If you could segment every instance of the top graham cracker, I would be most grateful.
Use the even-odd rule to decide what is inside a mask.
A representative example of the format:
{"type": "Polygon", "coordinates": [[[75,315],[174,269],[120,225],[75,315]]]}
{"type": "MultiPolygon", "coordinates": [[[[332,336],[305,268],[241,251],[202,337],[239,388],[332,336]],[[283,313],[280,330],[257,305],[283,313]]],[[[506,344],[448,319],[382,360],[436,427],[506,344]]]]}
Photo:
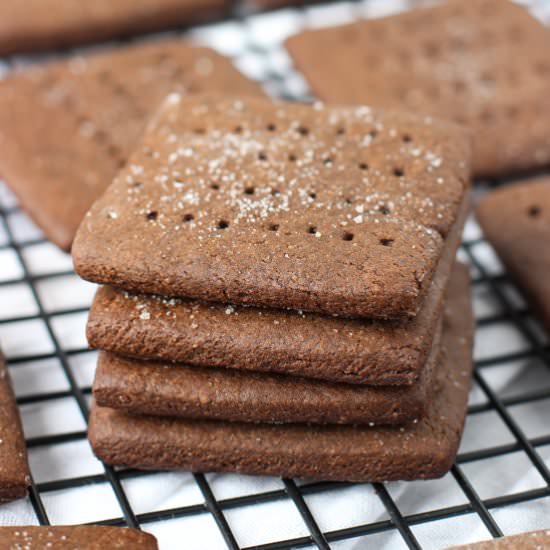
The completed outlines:
{"type": "Polygon", "coordinates": [[[469,136],[456,126],[410,115],[375,111],[367,107],[332,107],[275,102],[257,98],[186,97],[173,93],[150,124],[142,142],[108,190],[87,214],[77,233],[73,249],[75,269],[84,279],[145,293],[187,297],[220,302],[315,311],[323,313],[372,318],[407,318],[417,314],[441,253],[444,238],[454,223],[469,180],[469,136]]]}
{"type": "Polygon", "coordinates": [[[305,31],[288,39],[286,45],[297,67],[305,76],[315,95],[325,102],[361,104],[428,114],[452,120],[471,129],[473,138],[473,171],[475,176],[500,176],[533,169],[550,164],[550,100],[550,62],[548,58],[550,31],[528,13],[526,9],[506,0],[451,0],[433,7],[417,9],[384,18],[359,21],[345,25],[305,31]]]}

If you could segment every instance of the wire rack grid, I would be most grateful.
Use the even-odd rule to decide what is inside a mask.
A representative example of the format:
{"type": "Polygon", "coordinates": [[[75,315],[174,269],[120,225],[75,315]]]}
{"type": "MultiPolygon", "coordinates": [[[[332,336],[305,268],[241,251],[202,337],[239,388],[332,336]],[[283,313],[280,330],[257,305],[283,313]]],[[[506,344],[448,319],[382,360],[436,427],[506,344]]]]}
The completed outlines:
{"type": "MultiPolygon", "coordinates": [[[[156,534],[163,550],[215,548],[276,550],[286,548],[354,549],[365,548],[441,548],[445,546],[550,526],[550,349],[547,340],[472,218],[468,222],[459,256],[471,266],[476,320],[475,372],[465,432],[457,460],[450,473],[439,480],[407,483],[369,484],[333,483],[220,474],[149,472],[111,468],[94,458],[85,436],[96,353],[87,349],[83,330],[94,286],[77,279],[69,257],[47,242],[21,209],[5,185],[0,182],[0,337],[14,383],[24,425],[33,478],[28,499],[0,507],[0,524],[53,524],[88,523],[137,527],[156,534]]],[[[406,8],[411,2],[365,0],[311,5],[252,13],[237,4],[228,19],[213,24],[180,31],[229,55],[243,72],[264,83],[266,90],[276,97],[308,99],[307,85],[295,71],[281,45],[284,38],[304,27],[343,22],[406,8]]],[[[550,1],[529,2],[537,16],[550,16],[550,1]]],[[[2,63],[2,71],[35,58],[16,56],[2,63]]],[[[499,183],[478,184],[476,193],[499,183]]]]}

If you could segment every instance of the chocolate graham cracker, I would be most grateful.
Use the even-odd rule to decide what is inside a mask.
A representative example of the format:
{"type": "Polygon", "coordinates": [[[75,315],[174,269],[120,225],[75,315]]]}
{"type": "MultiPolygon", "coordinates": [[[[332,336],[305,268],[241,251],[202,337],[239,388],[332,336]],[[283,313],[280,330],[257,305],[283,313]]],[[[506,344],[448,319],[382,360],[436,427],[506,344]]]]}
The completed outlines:
{"type": "Polygon", "coordinates": [[[101,550],[108,549],[147,550],[158,550],[157,542],[154,536],[136,529],[104,526],[0,526],[0,548],[8,550],[44,550],[48,549],[57,550],[101,550]]]}
{"type": "Polygon", "coordinates": [[[91,347],[141,359],[158,359],[208,367],[217,367],[277,372],[340,382],[364,384],[411,384],[417,379],[427,360],[441,315],[445,291],[469,207],[469,201],[466,196],[455,225],[448,235],[431,287],[417,316],[405,323],[337,318],[289,311],[203,303],[198,301],[133,294],[107,286],[98,288],[88,319],[87,336],[91,347]]]}
{"type": "Polygon", "coordinates": [[[236,94],[261,94],[260,88],[240,74],[229,61],[210,49],[194,47],[182,40],[166,40],[127,47],[94,55],[74,57],[68,60],[15,73],[0,83],[0,173],[19,198],[23,206],[44,231],[47,237],[64,249],[69,249],[78,225],[89,207],[104,191],[137,143],[150,114],[170,92],[194,93],[209,90],[221,90],[236,94]]]}
{"type": "Polygon", "coordinates": [[[100,201],[96,202],[79,228],[72,251],[76,270],[85,279],[144,293],[187,297],[211,301],[297,309],[350,316],[405,318],[417,315],[443,248],[443,238],[455,223],[468,183],[468,137],[458,127],[408,115],[373,111],[367,107],[345,108],[280,103],[254,98],[244,100],[212,96],[193,98],[172,94],[150,125],[142,142],[100,201]]]}
{"type": "Polygon", "coordinates": [[[0,4],[0,55],[57,48],[114,38],[137,33],[172,28],[185,23],[194,22],[221,12],[226,5],[225,0],[90,0],[83,1],[66,0],[3,0],[0,4]]]}
{"type": "Polygon", "coordinates": [[[540,530],[513,535],[469,544],[450,547],[448,550],[543,550],[550,547],[550,530],[540,530]]]}
{"type": "Polygon", "coordinates": [[[0,351],[0,503],[6,502],[26,496],[27,488],[30,483],[26,446],[18,410],[9,375],[3,356],[0,351]]]}
{"type": "Polygon", "coordinates": [[[225,369],[212,369],[134,360],[107,353],[100,353],[93,389],[95,399],[98,405],[126,411],[133,414],[190,418],[206,418],[245,422],[268,423],[363,424],[373,425],[398,424],[415,421],[423,416],[432,398],[435,372],[440,361],[440,331],[437,332],[432,351],[417,383],[411,386],[362,386],[346,384],[337,384],[291,376],[249,372],[225,369]]]}
{"type": "Polygon", "coordinates": [[[550,85],[550,64],[546,53],[550,47],[550,32],[524,8],[506,0],[450,0],[438,6],[415,10],[379,19],[365,20],[341,26],[306,31],[288,39],[286,45],[297,67],[308,80],[314,94],[326,102],[360,104],[419,112],[453,120],[470,128],[473,136],[473,171],[476,176],[497,176],[544,166],[550,164],[550,144],[548,124],[550,117],[550,103],[547,98],[550,85]]]}
{"type": "Polygon", "coordinates": [[[190,420],[132,416],[115,410],[94,405],[90,420],[89,437],[95,454],[108,463],[148,469],[188,469],[194,471],[233,471],[251,474],[278,475],[287,477],[300,476],[323,479],[362,481],[433,478],[443,475],[450,467],[455,457],[463,427],[472,365],[471,353],[473,334],[473,322],[468,288],[469,278],[466,269],[462,268],[452,289],[446,311],[443,339],[444,359],[439,371],[439,386],[426,417],[408,427],[376,427],[283,425],[251,424],[206,420],[190,420]]]}
{"type": "Polygon", "coordinates": [[[550,177],[542,179],[522,182],[501,188],[483,197],[477,208],[476,214],[485,235],[505,265],[508,272],[517,283],[533,309],[538,315],[548,331],[550,331],[550,251],[548,245],[550,241],[550,177]]]}

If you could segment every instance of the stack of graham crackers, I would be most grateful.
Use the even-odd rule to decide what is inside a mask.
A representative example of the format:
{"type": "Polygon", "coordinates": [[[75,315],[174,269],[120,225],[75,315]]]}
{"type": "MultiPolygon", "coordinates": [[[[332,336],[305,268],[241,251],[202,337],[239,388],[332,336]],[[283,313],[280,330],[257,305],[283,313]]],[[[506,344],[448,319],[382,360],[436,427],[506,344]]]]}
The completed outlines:
{"type": "Polygon", "coordinates": [[[439,477],[449,469],[455,457],[464,421],[471,370],[472,323],[468,273],[454,261],[468,207],[470,167],[469,137],[460,127],[426,118],[356,107],[314,106],[212,96],[183,97],[173,93],[150,123],[142,141],[108,190],[86,215],[72,247],[76,270],[84,278],[101,284],[89,316],[88,335],[90,345],[101,350],[94,388],[95,403],[90,420],[90,440],[97,455],[108,463],[143,468],[179,468],[364,481],[439,477]]]}

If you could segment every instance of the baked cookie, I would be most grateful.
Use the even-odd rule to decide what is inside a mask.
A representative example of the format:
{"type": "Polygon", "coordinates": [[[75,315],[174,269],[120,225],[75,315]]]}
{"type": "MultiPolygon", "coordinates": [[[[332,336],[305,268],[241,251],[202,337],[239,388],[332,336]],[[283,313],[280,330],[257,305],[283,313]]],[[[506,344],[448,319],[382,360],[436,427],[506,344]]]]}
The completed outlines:
{"type": "Polygon", "coordinates": [[[550,547],[550,530],[541,530],[513,535],[475,543],[451,547],[447,550],[541,550],[550,547]]]}
{"type": "Polygon", "coordinates": [[[111,182],[138,141],[151,113],[171,91],[193,93],[216,90],[239,95],[261,94],[260,88],[240,74],[227,59],[209,49],[196,47],[179,40],[164,40],[107,51],[96,55],[74,57],[68,60],[15,73],[0,83],[0,172],[28,212],[50,240],[66,250],[70,248],[76,230],[85,213],[111,182]]]}
{"type": "Polygon", "coordinates": [[[327,102],[361,104],[428,114],[453,120],[470,128],[473,138],[473,171],[476,176],[501,176],[509,173],[534,169],[550,164],[550,134],[548,124],[550,117],[550,62],[546,53],[550,47],[550,31],[528,13],[527,9],[506,0],[450,0],[434,7],[419,9],[379,19],[365,20],[346,25],[305,31],[288,39],[286,46],[296,65],[308,81],[315,95],[327,102]]]}
{"type": "Polygon", "coordinates": [[[20,498],[25,497],[27,493],[27,488],[30,483],[26,446],[17,405],[4,359],[0,351],[0,503],[6,502],[20,498]]]}
{"type": "Polygon", "coordinates": [[[550,331],[550,250],[548,244],[550,240],[550,177],[538,180],[527,181],[500,188],[488,194],[479,202],[476,212],[477,217],[486,237],[496,251],[510,275],[515,281],[548,331],[550,331]]]}
{"type": "Polygon", "coordinates": [[[54,0],[3,0],[0,4],[0,56],[16,53],[58,48],[97,41],[102,41],[136,33],[173,28],[184,23],[195,22],[222,11],[227,3],[223,0],[54,0]]]}
{"type": "Polygon", "coordinates": [[[107,548],[111,549],[132,550],[158,550],[157,542],[154,536],[135,529],[127,528],[100,526],[0,526],[0,549],[29,549],[44,550],[48,549],[59,550],[103,550],[107,548]]]}

